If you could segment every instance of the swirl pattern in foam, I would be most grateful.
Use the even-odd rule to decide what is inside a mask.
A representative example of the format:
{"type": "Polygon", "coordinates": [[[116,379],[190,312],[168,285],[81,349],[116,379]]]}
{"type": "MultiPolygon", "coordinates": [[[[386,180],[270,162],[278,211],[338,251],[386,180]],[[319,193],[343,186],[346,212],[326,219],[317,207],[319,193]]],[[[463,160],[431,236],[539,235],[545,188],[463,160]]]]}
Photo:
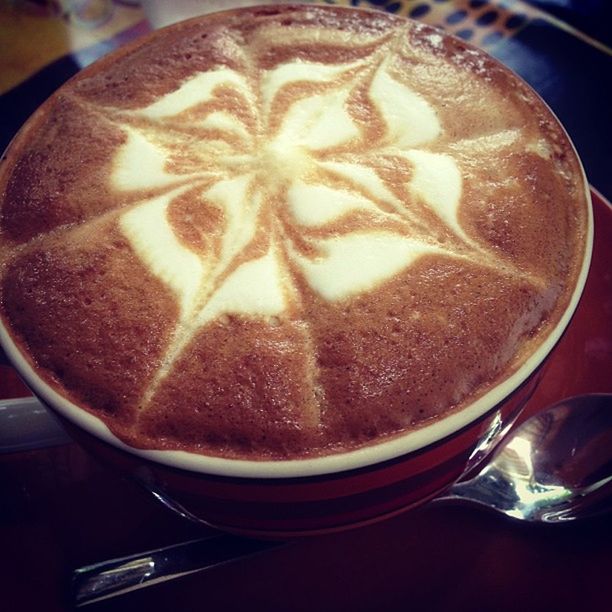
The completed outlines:
{"type": "Polygon", "coordinates": [[[348,449],[415,428],[464,407],[516,370],[558,321],[572,294],[583,257],[587,214],[580,166],[561,128],[536,96],[507,71],[476,50],[411,22],[382,14],[325,7],[285,7],[231,12],[184,23],[156,34],[83,73],[55,95],[16,142],[2,176],[2,309],[7,326],[44,377],[75,402],[102,418],[123,441],[150,448],[179,448],[228,457],[297,457],[348,449]]]}

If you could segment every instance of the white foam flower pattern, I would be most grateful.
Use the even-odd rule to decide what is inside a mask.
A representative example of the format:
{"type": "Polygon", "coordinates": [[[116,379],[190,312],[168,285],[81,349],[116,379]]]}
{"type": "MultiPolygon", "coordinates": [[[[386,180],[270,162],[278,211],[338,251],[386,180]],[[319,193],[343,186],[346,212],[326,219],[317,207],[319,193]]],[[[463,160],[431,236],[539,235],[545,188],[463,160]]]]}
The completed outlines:
{"type": "Polygon", "coordinates": [[[371,290],[405,269],[424,253],[442,253],[462,257],[478,250],[461,228],[457,216],[462,187],[461,172],[452,156],[427,149],[444,133],[438,115],[426,99],[401,82],[387,58],[334,65],[293,60],[263,72],[257,83],[226,67],[197,74],[147,107],[119,114],[127,139],[116,155],[113,181],[120,191],[147,189],[150,196],[121,215],[120,226],[145,266],[174,292],[180,305],[181,341],[174,347],[175,356],[199,327],[226,313],[270,318],[281,314],[298,293],[297,274],[325,301],[340,301],[371,290]],[[187,200],[221,223],[195,246],[185,239],[172,221],[172,207],[187,200]],[[466,248],[453,251],[434,238],[440,227],[466,248]]]}

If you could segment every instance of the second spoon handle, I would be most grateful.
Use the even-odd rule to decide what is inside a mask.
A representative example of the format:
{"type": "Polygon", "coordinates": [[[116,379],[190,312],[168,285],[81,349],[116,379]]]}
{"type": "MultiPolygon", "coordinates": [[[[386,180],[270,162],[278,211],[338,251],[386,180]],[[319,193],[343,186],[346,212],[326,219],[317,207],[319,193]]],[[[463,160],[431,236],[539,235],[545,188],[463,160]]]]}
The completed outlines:
{"type": "Polygon", "coordinates": [[[152,585],[201,571],[265,551],[287,545],[286,542],[256,540],[228,534],[219,534],[129,556],[106,561],[81,568],[74,572],[72,580],[73,601],[77,607],[82,606],[152,585]]]}

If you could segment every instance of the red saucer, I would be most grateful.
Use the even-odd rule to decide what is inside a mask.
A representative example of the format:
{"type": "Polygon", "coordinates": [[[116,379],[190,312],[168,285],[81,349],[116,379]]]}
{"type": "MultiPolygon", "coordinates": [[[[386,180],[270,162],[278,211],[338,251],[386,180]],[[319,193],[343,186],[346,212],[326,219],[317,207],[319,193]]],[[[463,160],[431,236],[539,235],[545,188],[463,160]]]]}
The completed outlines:
{"type": "Polygon", "coordinates": [[[522,415],[522,419],[561,399],[585,393],[612,392],[612,233],[612,205],[598,192],[592,188],[595,236],[591,267],[583,295],[573,319],[550,359],[546,364],[544,374],[538,388],[522,415]]]}

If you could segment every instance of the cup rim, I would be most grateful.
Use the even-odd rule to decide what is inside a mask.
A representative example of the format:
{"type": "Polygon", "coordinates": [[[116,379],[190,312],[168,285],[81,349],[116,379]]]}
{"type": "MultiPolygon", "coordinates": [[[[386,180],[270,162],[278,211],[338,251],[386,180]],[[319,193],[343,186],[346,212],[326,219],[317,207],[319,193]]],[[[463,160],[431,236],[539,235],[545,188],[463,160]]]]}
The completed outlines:
{"type": "MultiPolygon", "coordinates": [[[[590,188],[582,162],[571,139],[563,125],[541,96],[518,75],[485,51],[479,50],[491,60],[510,72],[527,86],[546,108],[564,134],[579,165],[580,175],[584,186],[587,221],[582,264],[572,294],[562,315],[537,348],[513,373],[487,391],[467,406],[431,423],[355,449],[312,457],[272,460],[238,459],[199,454],[191,451],[142,449],[128,445],[115,436],[101,419],[64,397],[38,375],[10,334],[0,315],[0,343],[10,361],[32,391],[46,404],[76,426],[104,442],[143,459],[198,474],[253,479],[279,479],[329,475],[383,463],[426,448],[460,431],[488,413],[521,386],[537,369],[551,352],[567,328],[576,309],[585,286],[592,256],[594,231],[593,209],[590,188]]],[[[38,109],[18,132],[15,139],[38,113],[38,109]]],[[[12,146],[9,142],[7,153],[12,146]]],[[[444,32],[444,36],[453,36],[444,32]]]]}

